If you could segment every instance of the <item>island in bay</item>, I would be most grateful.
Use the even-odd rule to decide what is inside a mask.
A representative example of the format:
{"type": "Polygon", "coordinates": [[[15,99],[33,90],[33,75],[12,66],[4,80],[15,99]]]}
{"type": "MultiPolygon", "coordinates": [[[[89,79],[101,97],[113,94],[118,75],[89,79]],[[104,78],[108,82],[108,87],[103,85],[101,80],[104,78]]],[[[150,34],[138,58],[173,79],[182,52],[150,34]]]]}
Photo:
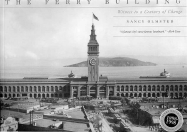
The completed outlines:
{"type": "MultiPolygon", "coordinates": [[[[157,64],[151,62],[147,62],[141,61],[140,60],[126,57],[121,57],[107,58],[103,58],[105,57],[99,59],[99,66],[102,67],[120,67],[135,66],[156,66],[157,64]]],[[[65,67],[87,67],[87,61],[84,61],[82,62],[70,65],[64,66],[65,67]]]]}

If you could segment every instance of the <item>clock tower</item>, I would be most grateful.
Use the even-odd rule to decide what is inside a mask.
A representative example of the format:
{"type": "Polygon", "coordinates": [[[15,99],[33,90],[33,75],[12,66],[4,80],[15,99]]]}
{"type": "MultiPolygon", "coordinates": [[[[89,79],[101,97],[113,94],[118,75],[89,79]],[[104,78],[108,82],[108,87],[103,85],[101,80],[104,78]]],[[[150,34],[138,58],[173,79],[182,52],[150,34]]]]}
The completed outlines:
{"type": "Polygon", "coordinates": [[[88,58],[87,62],[88,68],[88,81],[90,82],[99,81],[99,45],[96,39],[95,31],[94,26],[92,23],[92,28],[90,38],[90,40],[88,44],[88,58]]]}

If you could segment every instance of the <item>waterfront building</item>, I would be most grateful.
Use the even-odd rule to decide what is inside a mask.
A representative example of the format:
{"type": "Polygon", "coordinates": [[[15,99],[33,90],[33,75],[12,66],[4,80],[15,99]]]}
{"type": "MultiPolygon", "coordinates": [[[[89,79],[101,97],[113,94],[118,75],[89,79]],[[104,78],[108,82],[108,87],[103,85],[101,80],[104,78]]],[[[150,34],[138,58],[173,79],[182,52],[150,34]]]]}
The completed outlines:
{"type": "Polygon", "coordinates": [[[187,97],[187,78],[174,78],[172,77],[168,78],[162,77],[158,77],[131,79],[118,80],[118,79],[111,80],[107,77],[99,76],[99,45],[96,39],[95,27],[96,26],[92,25],[90,40],[88,44],[88,57],[87,61],[88,67],[88,77],[74,78],[74,73],[73,75],[72,71],[68,78],[58,78],[54,79],[44,78],[33,78],[13,79],[0,79],[0,97],[3,98],[13,97],[20,98],[24,97],[33,98],[49,98],[53,97],[62,98],[69,98],[85,96],[97,98],[107,98],[110,96],[134,97],[153,97],[151,98],[160,97],[165,97],[167,91],[168,97],[187,97]]]}

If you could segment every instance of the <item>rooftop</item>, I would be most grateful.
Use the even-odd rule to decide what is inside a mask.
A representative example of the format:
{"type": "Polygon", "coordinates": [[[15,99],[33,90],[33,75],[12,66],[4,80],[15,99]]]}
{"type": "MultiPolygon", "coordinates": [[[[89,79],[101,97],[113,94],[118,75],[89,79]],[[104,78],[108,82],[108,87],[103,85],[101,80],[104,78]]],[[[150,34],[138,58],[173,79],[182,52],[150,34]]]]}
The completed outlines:
{"type": "Polygon", "coordinates": [[[63,105],[52,105],[51,108],[61,108],[59,107],[67,106],[69,104],[65,104],[63,105]]]}
{"type": "Polygon", "coordinates": [[[0,82],[68,82],[68,81],[63,79],[57,78],[47,78],[49,79],[45,78],[8,78],[10,79],[4,78],[6,79],[0,79],[0,82]]]}
{"type": "Polygon", "coordinates": [[[34,121],[35,123],[36,121],[36,126],[44,127],[48,127],[53,124],[58,123],[63,121],[55,121],[47,119],[42,119],[34,121]]]}
{"type": "MultiPolygon", "coordinates": [[[[64,126],[64,130],[72,131],[77,132],[88,132],[89,130],[89,129],[86,124],[77,123],[71,122],[64,122],[63,120],[64,126]]],[[[34,121],[36,122],[36,126],[42,127],[46,127],[46,128],[53,124],[63,122],[61,121],[55,121],[47,119],[42,119],[34,121]]]]}
{"type": "Polygon", "coordinates": [[[30,115],[25,113],[22,113],[17,111],[5,110],[1,110],[1,116],[6,119],[6,118],[11,116],[12,117],[17,118],[21,118],[25,119],[30,117],[30,115]]]}
{"type": "Polygon", "coordinates": [[[172,77],[168,78],[123,78],[125,79],[117,78],[113,78],[109,79],[109,81],[124,82],[124,81],[128,82],[133,81],[141,81],[139,82],[144,81],[187,81],[187,77],[172,77]]]}
{"type": "MultiPolygon", "coordinates": [[[[67,83],[71,81],[75,83],[90,83],[88,82],[87,82],[87,78],[47,78],[49,79],[45,78],[23,78],[25,79],[21,78],[11,78],[9,79],[0,79],[0,82],[5,82],[3,83],[10,82],[21,82],[19,83],[26,82],[24,83],[30,82],[28,83],[32,82],[37,83],[37,82],[41,83],[45,83],[49,82],[49,83],[53,82],[54,83],[67,83]]],[[[172,77],[168,78],[122,78],[124,79],[120,78],[109,78],[105,81],[102,80],[99,82],[96,83],[112,83],[116,82],[118,83],[122,83],[126,82],[124,83],[137,82],[149,82],[166,81],[176,81],[187,82],[187,77],[172,77]]],[[[106,78],[105,76],[104,78],[106,78]]],[[[95,83],[94,81],[93,83],[95,83]]]]}
{"type": "Polygon", "coordinates": [[[64,126],[64,130],[67,130],[77,132],[89,132],[89,129],[86,124],[75,123],[71,122],[65,122],[64,126]]]}
{"type": "MultiPolygon", "coordinates": [[[[83,112],[79,109],[76,109],[72,110],[64,111],[64,113],[72,117],[72,118],[81,119],[85,119],[84,116],[83,112]]],[[[58,114],[56,115],[64,117],[64,115],[58,114]]]]}

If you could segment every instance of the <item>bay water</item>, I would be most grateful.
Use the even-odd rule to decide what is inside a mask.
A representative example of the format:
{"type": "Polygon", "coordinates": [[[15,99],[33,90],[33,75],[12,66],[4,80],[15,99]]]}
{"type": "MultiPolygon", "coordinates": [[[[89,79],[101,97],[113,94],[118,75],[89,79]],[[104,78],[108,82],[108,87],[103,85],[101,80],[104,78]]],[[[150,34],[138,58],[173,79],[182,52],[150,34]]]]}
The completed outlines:
{"type": "MultiPolygon", "coordinates": [[[[123,79],[124,78],[138,78],[141,76],[159,76],[162,71],[163,73],[164,69],[170,73],[172,77],[187,77],[187,65],[158,65],[156,66],[143,66],[123,67],[99,67],[99,74],[103,76],[108,76],[108,78],[119,78],[123,79]]],[[[42,66],[37,67],[37,66],[16,66],[12,67],[6,67],[0,71],[1,78],[14,78],[33,77],[41,77],[58,78],[67,77],[71,72],[72,71],[75,75],[76,77],[87,76],[88,72],[87,67],[60,67],[42,66]]]]}

